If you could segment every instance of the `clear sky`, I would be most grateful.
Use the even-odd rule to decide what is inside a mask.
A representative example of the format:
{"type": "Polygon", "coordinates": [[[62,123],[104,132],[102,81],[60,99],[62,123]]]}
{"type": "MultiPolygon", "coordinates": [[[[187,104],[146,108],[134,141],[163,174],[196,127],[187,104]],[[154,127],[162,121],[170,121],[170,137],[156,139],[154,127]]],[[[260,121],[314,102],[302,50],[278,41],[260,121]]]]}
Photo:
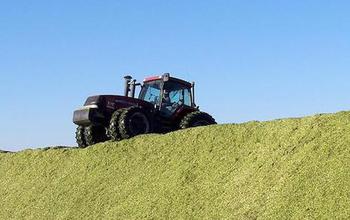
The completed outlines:
{"type": "Polygon", "coordinates": [[[1,103],[0,150],[18,150],[30,147],[40,147],[60,145],[75,145],[74,135],[75,126],[72,122],[72,112],[83,104],[87,96],[97,94],[120,94],[123,90],[123,77],[127,72],[142,81],[145,76],[169,72],[178,77],[197,82],[197,102],[203,110],[209,112],[221,123],[243,122],[253,120],[267,120],[286,117],[295,117],[326,112],[333,112],[350,109],[350,1],[324,0],[289,1],[285,0],[240,0],[192,1],[172,0],[122,1],[114,0],[96,1],[88,0],[32,1],[0,0],[0,83],[1,103]]]}

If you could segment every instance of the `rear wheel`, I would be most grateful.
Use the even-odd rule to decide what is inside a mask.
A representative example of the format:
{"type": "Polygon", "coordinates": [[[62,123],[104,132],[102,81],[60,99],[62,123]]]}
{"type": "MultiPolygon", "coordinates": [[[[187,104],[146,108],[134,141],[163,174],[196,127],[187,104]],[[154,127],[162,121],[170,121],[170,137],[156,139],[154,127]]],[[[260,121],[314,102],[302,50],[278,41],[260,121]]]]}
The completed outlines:
{"type": "Polygon", "coordinates": [[[110,125],[108,130],[109,136],[113,141],[118,141],[122,139],[121,135],[119,131],[119,120],[122,113],[125,109],[120,109],[116,111],[115,111],[112,116],[110,121],[110,125]]]}
{"type": "Polygon", "coordinates": [[[125,139],[133,137],[137,135],[149,133],[152,131],[151,123],[149,119],[144,111],[141,107],[140,107],[135,106],[128,108],[123,111],[120,116],[119,123],[119,131],[122,138],[125,139]]]}
{"type": "Polygon", "coordinates": [[[102,126],[95,126],[91,125],[87,127],[86,126],[84,133],[85,139],[87,146],[96,144],[97,143],[102,142],[108,140],[106,133],[106,131],[104,127],[102,126]]]}
{"type": "Polygon", "coordinates": [[[87,147],[87,144],[86,144],[84,132],[85,130],[83,126],[78,126],[76,130],[76,141],[78,145],[78,147],[83,148],[87,147]]]}
{"type": "Polygon", "coordinates": [[[198,111],[187,114],[181,121],[179,126],[181,128],[179,129],[184,129],[192,127],[204,126],[214,124],[216,124],[216,122],[214,118],[210,115],[204,112],[203,112],[198,111]]]}

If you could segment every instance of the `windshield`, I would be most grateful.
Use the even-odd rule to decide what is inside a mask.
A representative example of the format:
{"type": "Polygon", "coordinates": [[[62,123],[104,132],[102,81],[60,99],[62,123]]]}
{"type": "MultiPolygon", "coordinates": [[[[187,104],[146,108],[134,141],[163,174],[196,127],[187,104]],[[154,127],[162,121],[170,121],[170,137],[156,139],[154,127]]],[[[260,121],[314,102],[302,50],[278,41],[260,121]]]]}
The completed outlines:
{"type": "Polygon", "coordinates": [[[158,104],[159,104],[159,99],[161,90],[160,87],[160,80],[156,80],[156,81],[149,82],[144,84],[141,90],[139,97],[139,99],[149,102],[155,105],[158,104]]]}

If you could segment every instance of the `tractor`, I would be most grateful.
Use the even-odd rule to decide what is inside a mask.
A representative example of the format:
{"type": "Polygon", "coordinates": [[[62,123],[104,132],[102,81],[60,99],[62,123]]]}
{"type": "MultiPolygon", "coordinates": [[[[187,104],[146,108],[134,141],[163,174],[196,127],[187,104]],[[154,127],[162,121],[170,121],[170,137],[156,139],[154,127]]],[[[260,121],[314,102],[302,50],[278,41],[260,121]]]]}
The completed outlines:
{"type": "Polygon", "coordinates": [[[200,111],[195,102],[195,82],[190,83],[181,79],[171,77],[168,72],[160,76],[154,76],[146,78],[142,84],[138,82],[130,76],[125,76],[125,88],[123,96],[117,95],[100,95],[88,97],[83,107],[75,111],[74,110],[73,121],[78,126],[76,132],[76,141],[79,147],[86,147],[101,142],[109,140],[117,141],[130,138],[138,135],[150,133],[165,133],[186,128],[216,124],[214,118],[207,113],[200,111]],[[135,98],[136,87],[140,87],[138,97],[135,98]]]}

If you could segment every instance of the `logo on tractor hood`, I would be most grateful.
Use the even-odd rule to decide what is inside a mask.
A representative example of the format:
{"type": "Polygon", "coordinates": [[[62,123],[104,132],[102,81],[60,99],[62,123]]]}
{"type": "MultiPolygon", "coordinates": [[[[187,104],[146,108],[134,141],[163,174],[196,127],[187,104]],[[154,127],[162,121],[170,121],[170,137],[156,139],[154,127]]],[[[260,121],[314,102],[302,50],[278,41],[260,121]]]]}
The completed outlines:
{"type": "Polygon", "coordinates": [[[109,101],[108,100],[107,105],[106,107],[110,109],[115,109],[116,105],[116,103],[114,102],[109,101]]]}

